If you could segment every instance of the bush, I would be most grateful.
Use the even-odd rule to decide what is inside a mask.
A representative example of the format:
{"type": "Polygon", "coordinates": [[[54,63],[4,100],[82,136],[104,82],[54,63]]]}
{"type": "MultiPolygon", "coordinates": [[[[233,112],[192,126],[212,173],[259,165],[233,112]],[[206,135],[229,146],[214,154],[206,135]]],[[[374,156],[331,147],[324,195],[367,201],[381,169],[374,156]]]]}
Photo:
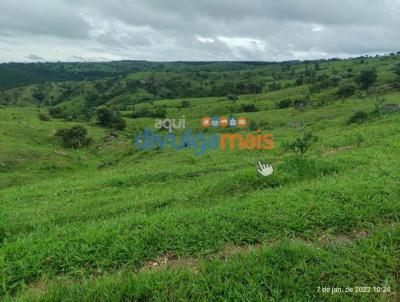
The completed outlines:
{"type": "Polygon", "coordinates": [[[180,108],[186,108],[190,107],[190,102],[186,100],[183,100],[180,105],[180,108]]]}
{"type": "Polygon", "coordinates": [[[294,108],[297,109],[303,109],[307,107],[308,101],[305,97],[304,99],[299,99],[294,101],[293,104],[294,108]]]}
{"type": "Polygon", "coordinates": [[[342,77],[338,75],[332,75],[330,78],[330,83],[331,81],[332,86],[336,87],[342,79],[342,77]]]}
{"type": "Polygon", "coordinates": [[[38,115],[39,120],[44,121],[49,121],[50,119],[48,115],[44,113],[40,112],[38,115]]]}
{"type": "Polygon", "coordinates": [[[44,102],[43,101],[45,98],[45,96],[43,92],[37,91],[33,93],[32,96],[40,102],[44,102]]]}
{"type": "Polygon", "coordinates": [[[292,106],[293,105],[293,101],[289,99],[283,99],[285,100],[281,100],[277,105],[277,108],[282,109],[288,108],[292,106]]]}
{"type": "Polygon", "coordinates": [[[155,110],[151,112],[151,116],[149,117],[160,118],[164,118],[166,115],[166,110],[163,108],[159,108],[155,109],[155,110]]]}
{"type": "Polygon", "coordinates": [[[346,98],[354,95],[356,90],[356,87],[352,84],[347,83],[340,86],[337,92],[337,95],[342,98],[346,98]]]}
{"type": "Polygon", "coordinates": [[[356,123],[359,124],[364,122],[368,120],[369,120],[370,117],[368,113],[364,111],[357,111],[348,119],[347,123],[350,124],[356,123]]]}
{"type": "Polygon", "coordinates": [[[100,107],[102,108],[97,109],[96,113],[98,124],[103,127],[116,129],[119,130],[123,130],[126,126],[126,124],[124,120],[120,117],[119,113],[118,113],[114,111],[109,108],[104,107],[100,107]]]}
{"type": "Polygon", "coordinates": [[[242,104],[240,108],[240,111],[243,112],[256,112],[258,111],[256,106],[253,104],[242,104]]]}
{"type": "Polygon", "coordinates": [[[258,130],[258,126],[256,122],[252,120],[251,122],[250,120],[249,126],[249,130],[252,131],[256,131],[258,130]]]}
{"type": "Polygon", "coordinates": [[[148,117],[150,113],[150,110],[147,108],[142,108],[135,110],[130,116],[131,118],[135,118],[148,117]]]}
{"type": "Polygon", "coordinates": [[[229,100],[235,101],[239,99],[239,97],[235,94],[229,94],[227,97],[228,101],[229,100]]]}
{"type": "Polygon", "coordinates": [[[82,147],[86,146],[90,144],[91,140],[92,139],[87,136],[87,129],[80,125],[76,125],[71,128],[61,129],[56,132],[55,136],[61,139],[64,147],[69,148],[73,148],[78,149],[82,147]]]}
{"type": "Polygon", "coordinates": [[[362,70],[355,79],[361,89],[364,89],[368,91],[369,87],[376,82],[378,76],[377,75],[377,71],[374,69],[364,69],[366,70],[362,70]]]}
{"type": "Polygon", "coordinates": [[[61,108],[57,107],[51,107],[53,108],[49,108],[49,115],[54,118],[65,118],[66,116],[66,114],[61,108]]]}
{"type": "Polygon", "coordinates": [[[150,117],[157,118],[164,118],[166,115],[166,110],[163,108],[158,108],[151,110],[147,108],[140,108],[132,113],[130,116],[130,117],[135,118],[150,117]]]}

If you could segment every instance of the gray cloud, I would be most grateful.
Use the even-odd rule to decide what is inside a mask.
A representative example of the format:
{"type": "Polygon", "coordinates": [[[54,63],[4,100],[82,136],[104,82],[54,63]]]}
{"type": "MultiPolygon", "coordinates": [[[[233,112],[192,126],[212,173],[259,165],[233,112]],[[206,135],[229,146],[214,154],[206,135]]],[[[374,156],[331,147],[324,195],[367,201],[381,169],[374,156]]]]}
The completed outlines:
{"type": "Polygon", "coordinates": [[[38,56],[34,54],[31,54],[25,57],[29,60],[36,61],[44,61],[46,60],[42,57],[38,56]]]}
{"type": "Polygon", "coordinates": [[[0,61],[32,59],[29,55],[33,53],[48,60],[70,60],[74,58],[143,59],[153,60],[270,60],[305,59],[380,53],[400,50],[400,18],[400,0],[279,0],[190,0],[121,0],[117,1],[107,0],[24,0],[24,7],[13,0],[3,0],[0,4],[0,48],[12,48],[12,51],[0,51],[0,61]]]}

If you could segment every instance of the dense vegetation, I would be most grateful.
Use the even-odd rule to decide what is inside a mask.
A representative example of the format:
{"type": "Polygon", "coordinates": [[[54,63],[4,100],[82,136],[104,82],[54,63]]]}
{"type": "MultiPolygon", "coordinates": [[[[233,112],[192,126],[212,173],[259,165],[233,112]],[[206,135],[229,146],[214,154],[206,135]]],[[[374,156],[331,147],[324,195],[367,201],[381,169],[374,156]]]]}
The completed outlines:
{"type": "MultiPolygon", "coordinates": [[[[217,301],[223,299],[231,301],[398,301],[400,286],[400,207],[399,174],[400,121],[399,54],[371,58],[267,64],[245,63],[165,63],[125,62],[80,64],[64,63],[43,64],[53,71],[64,65],[63,78],[47,78],[41,83],[6,90],[0,94],[0,277],[0,301],[217,301]],[[154,118],[186,118],[186,126],[201,132],[200,117],[229,115],[249,117],[251,128],[207,129],[206,133],[264,131],[273,133],[276,147],[273,151],[212,151],[196,157],[192,149],[137,150],[132,147],[133,138],[146,127],[154,127],[154,118]],[[319,287],[358,287],[371,286],[371,293],[324,294],[319,287]],[[266,179],[256,174],[257,160],[273,164],[274,174],[266,179]],[[78,69],[84,72],[107,72],[92,79],[67,78],[78,69]],[[372,287],[390,288],[390,292],[377,292],[372,287]]],[[[20,84],[16,78],[9,86],[20,84]]]]}

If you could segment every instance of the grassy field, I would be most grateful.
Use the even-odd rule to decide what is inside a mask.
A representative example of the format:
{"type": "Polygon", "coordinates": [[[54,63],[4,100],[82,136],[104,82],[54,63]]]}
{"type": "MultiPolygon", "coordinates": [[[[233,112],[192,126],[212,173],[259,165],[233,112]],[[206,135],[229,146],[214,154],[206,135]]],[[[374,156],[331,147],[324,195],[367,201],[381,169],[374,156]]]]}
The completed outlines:
{"type": "MultiPolygon", "coordinates": [[[[387,103],[400,104],[400,92],[385,88],[391,77],[388,65],[377,65],[379,79],[370,96],[333,100],[323,104],[317,101],[333,94],[329,89],[311,97],[315,102],[303,110],[293,108],[277,109],[276,103],[281,99],[306,94],[307,85],[254,95],[242,95],[235,105],[255,103],[259,111],[234,114],[256,122],[262,130],[273,133],[276,149],[269,151],[212,151],[197,157],[192,150],[175,151],[171,149],[138,151],[131,146],[139,127],[153,127],[154,118],[126,119],[128,127],[112,136],[109,130],[97,127],[92,121],[38,120],[38,113],[45,109],[32,106],[5,106],[0,109],[0,300],[9,301],[304,301],[399,301],[400,279],[400,112],[386,113],[359,124],[350,124],[346,121],[357,110],[372,111],[373,91],[382,91],[387,103]],[[53,138],[57,129],[84,124],[94,141],[89,147],[77,150],[65,149],[53,138]],[[302,159],[284,148],[285,143],[299,137],[308,130],[319,138],[302,159]],[[272,176],[264,178],[255,173],[257,160],[271,163],[275,170],[272,176]],[[354,293],[327,293],[325,289],[352,288],[354,293]]],[[[200,118],[209,115],[224,115],[232,102],[220,97],[188,99],[191,107],[180,109],[176,107],[182,100],[155,100],[153,106],[166,105],[168,117],[186,117],[188,127],[200,131],[200,118]]],[[[336,62],[335,69],[347,68],[348,61],[336,62]]]]}

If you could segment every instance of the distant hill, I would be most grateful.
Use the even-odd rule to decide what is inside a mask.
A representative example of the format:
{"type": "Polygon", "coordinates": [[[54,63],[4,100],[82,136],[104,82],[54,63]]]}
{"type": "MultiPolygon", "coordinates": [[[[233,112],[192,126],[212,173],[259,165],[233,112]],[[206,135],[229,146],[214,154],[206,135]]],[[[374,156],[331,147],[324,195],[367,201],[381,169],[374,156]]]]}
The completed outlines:
{"type": "Polygon", "coordinates": [[[52,63],[48,62],[44,63],[8,63],[0,64],[0,91],[35,84],[50,82],[92,80],[106,77],[122,75],[143,71],[198,71],[202,70],[209,71],[223,71],[249,69],[272,64],[267,62],[159,62],[137,61],[114,61],[112,62],[74,62],[70,63],[58,62],[52,63]]]}

